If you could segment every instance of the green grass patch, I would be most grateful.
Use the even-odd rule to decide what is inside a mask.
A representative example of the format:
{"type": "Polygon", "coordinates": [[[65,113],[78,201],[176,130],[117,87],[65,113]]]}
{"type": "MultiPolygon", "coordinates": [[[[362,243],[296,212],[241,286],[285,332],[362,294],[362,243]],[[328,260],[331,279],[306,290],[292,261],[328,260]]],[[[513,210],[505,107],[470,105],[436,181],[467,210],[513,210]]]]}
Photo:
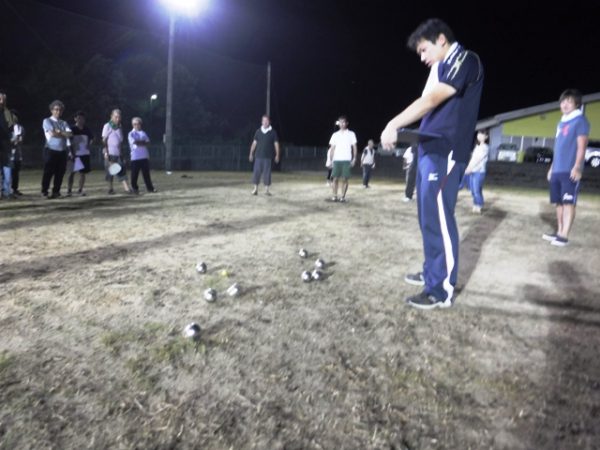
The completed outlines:
{"type": "Polygon", "coordinates": [[[12,364],[14,363],[15,359],[14,355],[9,354],[7,351],[2,351],[4,352],[0,352],[0,374],[1,374],[6,370],[11,367],[12,364]]]}

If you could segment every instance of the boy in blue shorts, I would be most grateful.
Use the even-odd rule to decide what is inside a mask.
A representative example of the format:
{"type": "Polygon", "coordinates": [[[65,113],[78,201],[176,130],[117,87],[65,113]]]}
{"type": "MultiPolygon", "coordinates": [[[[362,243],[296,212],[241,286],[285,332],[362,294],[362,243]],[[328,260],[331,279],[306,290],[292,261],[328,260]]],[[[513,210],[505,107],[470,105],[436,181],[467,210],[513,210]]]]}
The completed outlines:
{"type": "Polygon", "coordinates": [[[555,246],[567,246],[569,233],[575,218],[576,202],[583,170],[584,158],[590,129],[590,125],[580,108],[582,104],[582,95],[577,89],[567,89],[561,95],[559,100],[562,116],[558,124],[554,152],[553,161],[547,175],[550,189],[550,202],[556,205],[557,227],[555,233],[546,233],[541,236],[555,246]]]}

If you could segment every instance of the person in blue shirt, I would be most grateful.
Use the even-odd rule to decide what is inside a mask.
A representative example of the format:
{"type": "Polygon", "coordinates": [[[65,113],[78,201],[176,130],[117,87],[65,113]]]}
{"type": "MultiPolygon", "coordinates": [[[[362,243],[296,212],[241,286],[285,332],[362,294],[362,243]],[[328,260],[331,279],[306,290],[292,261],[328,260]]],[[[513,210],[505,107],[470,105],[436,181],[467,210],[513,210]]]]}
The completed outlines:
{"type": "Polygon", "coordinates": [[[433,18],[425,21],[410,35],[407,44],[431,70],[422,95],[389,122],[382,133],[381,142],[385,149],[394,149],[398,129],[421,120],[419,132],[433,138],[421,140],[418,145],[417,194],[418,215],[424,249],[424,262],[422,272],[407,275],[405,279],[407,283],[424,287],[422,292],[406,299],[409,305],[423,309],[452,306],[454,290],[457,281],[459,234],[454,214],[459,187],[470,155],[473,135],[478,114],[484,76],[481,61],[477,54],[464,48],[455,39],[454,34],[448,25],[440,19],[433,18]]]}
{"type": "Polygon", "coordinates": [[[575,219],[576,205],[584,163],[585,151],[587,146],[590,129],[590,125],[580,108],[582,104],[582,95],[577,89],[567,89],[561,95],[559,100],[562,116],[558,124],[554,150],[553,161],[547,175],[550,188],[550,202],[556,205],[557,227],[555,232],[543,234],[543,238],[553,245],[562,247],[567,245],[569,233],[575,219]]]}

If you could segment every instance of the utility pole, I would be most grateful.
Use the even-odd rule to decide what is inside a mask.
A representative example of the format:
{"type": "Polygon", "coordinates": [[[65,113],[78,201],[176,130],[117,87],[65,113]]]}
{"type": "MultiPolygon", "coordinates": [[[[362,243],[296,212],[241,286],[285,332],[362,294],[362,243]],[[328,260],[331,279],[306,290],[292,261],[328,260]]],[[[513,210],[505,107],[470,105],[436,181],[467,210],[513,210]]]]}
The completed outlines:
{"type": "Polygon", "coordinates": [[[271,82],[271,63],[269,60],[267,67],[267,81],[266,102],[266,115],[270,117],[270,110],[271,82]]]}

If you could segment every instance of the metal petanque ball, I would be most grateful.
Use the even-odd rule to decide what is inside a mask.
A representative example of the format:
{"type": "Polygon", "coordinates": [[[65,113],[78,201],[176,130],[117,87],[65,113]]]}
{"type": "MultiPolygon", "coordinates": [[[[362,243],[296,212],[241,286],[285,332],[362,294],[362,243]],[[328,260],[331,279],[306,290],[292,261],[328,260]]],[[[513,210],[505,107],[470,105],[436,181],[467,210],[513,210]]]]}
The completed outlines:
{"type": "Polygon", "coordinates": [[[301,248],[298,253],[301,258],[306,258],[308,255],[307,249],[301,248]]]}
{"type": "Polygon", "coordinates": [[[201,274],[203,274],[207,272],[207,265],[203,262],[199,262],[196,266],[196,271],[201,274]]]}
{"type": "Polygon", "coordinates": [[[309,282],[313,279],[312,278],[311,272],[307,271],[303,271],[301,275],[302,280],[305,282],[309,282]]]}
{"type": "Polygon", "coordinates": [[[197,340],[200,339],[201,332],[201,328],[200,327],[197,323],[193,322],[184,327],[184,333],[183,331],[184,336],[193,340],[197,340]]]}
{"type": "Polygon", "coordinates": [[[323,272],[319,270],[315,269],[312,273],[311,275],[314,280],[318,281],[322,279],[323,277],[323,272]]]}
{"type": "Polygon", "coordinates": [[[233,283],[227,290],[227,294],[232,297],[236,296],[238,295],[240,291],[240,287],[238,283],[233,283]]]}
{"type": "Polygon", "coordinates": [[[215,289],[209,288],[204,291],[204,299],[208,302],[213,302],[215,301],[217,297],[217,293],[215,289]]]}
{"type": "Polygon", "coordinates": [[[321,269],[325,267],[325,261],[322,259],[320,258],[315,261],[315,266],[317,269],[321,269]]]}

